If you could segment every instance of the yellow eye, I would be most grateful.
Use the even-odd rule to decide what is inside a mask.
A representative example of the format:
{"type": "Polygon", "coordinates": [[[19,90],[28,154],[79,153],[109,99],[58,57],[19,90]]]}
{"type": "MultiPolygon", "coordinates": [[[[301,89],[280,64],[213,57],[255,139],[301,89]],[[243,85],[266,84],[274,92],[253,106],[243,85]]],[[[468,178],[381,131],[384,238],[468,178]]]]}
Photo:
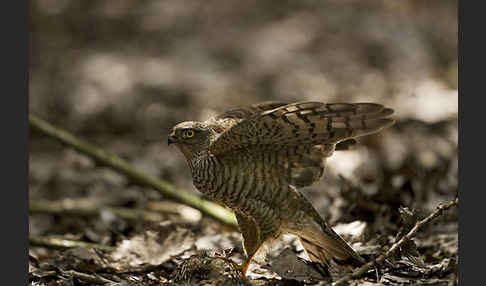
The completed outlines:
{"type": "Polygon", "coordinates": [[[183,131],[183,137],[186,138],[192,138],[194,135],[194,131],[190,129],[187,129],[183,131]]]}

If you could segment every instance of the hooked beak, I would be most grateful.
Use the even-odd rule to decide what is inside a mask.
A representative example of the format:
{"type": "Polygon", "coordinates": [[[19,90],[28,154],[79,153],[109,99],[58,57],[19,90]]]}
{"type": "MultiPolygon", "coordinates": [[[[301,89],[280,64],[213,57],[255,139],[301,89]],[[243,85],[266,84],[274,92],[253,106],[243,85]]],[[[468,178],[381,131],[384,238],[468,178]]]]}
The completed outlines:
{"type": "Polygon", "coordinates": [[[169,134],[168,137],[168,145],[173,144],[171,143],[176,143],[178,142],[175,136],[175,133],[173,132],[169,134]]]}

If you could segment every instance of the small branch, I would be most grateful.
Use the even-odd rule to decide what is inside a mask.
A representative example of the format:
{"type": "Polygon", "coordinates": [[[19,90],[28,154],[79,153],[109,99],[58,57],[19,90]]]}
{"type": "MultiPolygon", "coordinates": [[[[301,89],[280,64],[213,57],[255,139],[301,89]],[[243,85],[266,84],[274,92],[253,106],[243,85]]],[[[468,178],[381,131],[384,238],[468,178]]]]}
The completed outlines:
{"type": "Polygon", "coordinates": [[[390,249],[376,259],[367,263],[362,266],[355,272],[340,279],[332,284],[334,286],[342,285],[346,282],[350,280],[358,278],[364,274],[370,269],[375,266],[379,266],[384,260],[388,258],[407,241],[415,237],[418,231],[429,223],[436,218],[442,215],[443,211],[458,205],[458,197],[456,199],[446,204],[439,204],[434,212],[424,219],[416,223],[414,227],[404,236],[397,242],[390,247],[390,249]]]}
{"type": "Polygon", "coordinates": [[[197,209],[203,213],[212,217],[225,224],[236,227],[237,223],[234,214],[229,210],[219,205],[203,199],[193,194],[175,187],[169,183],[158,179],[152,176],[148,175],[133,167],[127,162],[114,154],[109,153],[78,138],[66,131],[56,127],[34,115],[29,114],[29,123],[32,128],[40,132],[53,138],[83,154],[92,158],[98,163],[111,168],[132,180],[133,182],[143,186],[148,186],[158,191],[165,196],[174,200],[185,204],[197,209]]]}
{"type": "Polygon", "coordinates": [[[102,285],[107,284],[111,284],[115,283],[115,282],[94,274],[88,274],[80,272],[73,270],[70,270],[61,272],[65,275],[77,278],[91,284],[100,284],[102,285]]]}
{"type": "Polygon", "coordinates": [[[114,247],[92,243],[85,242],[53,237],[36,237],[30,236],[29,239],[30,246],[38,246],[56,249],[65,249],[79,247],[91,248],[95,248],[109,251],[114,250],[114,247]]]}

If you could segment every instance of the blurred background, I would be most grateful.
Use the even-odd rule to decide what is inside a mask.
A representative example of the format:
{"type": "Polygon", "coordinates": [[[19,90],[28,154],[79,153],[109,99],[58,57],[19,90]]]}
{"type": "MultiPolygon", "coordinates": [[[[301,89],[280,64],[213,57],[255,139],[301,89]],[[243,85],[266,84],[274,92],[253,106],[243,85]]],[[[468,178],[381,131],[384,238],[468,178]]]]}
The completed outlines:
{"type": "MultiPolygon", "coordinates": [[[[30,9],[29,108],[31,112],[105,149],[118,154],[146,172],[186,189],[194,191],[185,160],[174,148],[167,148],[167,133],[174,124],[187,120],[204,120],[228,108],[267,100],[341,102],[378,102],[396,110],[397,125],[381,134],[362,138],[356,150],[336,153],[329,161],[325,179],[304,191],[323,215],[327,215],[332,224],[359,219],[378,224],[398,222],[397,208],[402,205],[431,211],[437,203],[455,198],[457,191],[457,113],[458,107],[457,0],[399,1],[375,0],[316,1],[154,0],[112,0],[102,1],[44,0],[31,2],[30,9]]],[[[121,176],[35,132],[30,133],[30,200],[78,199],[93,198],[108,205],[143,207],[151,201],[164,200],[161,195],[149,189],[133,185],[121,176]]],[[[30,234],[85,232],[88,227],[95,229],[89,236],[92,241],[102,240],[96,235],[108,227],[44,215],[33,215],[30,219],[30,234]]],[[[129,233],[138,227],[119,222],[116,228],[120,233],[129,233]]]]}

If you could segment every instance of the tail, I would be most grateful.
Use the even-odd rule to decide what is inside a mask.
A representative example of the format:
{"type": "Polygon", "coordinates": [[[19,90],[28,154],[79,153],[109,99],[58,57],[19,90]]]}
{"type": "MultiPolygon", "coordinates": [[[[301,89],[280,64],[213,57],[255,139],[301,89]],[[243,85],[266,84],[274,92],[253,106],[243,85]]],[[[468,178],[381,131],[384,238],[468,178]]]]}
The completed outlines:
{"type": "Polygon", "coordinates": [[[314,234],[304,233],[298,236],[303,246],[311,261],[323,264],[329,266],[330,261],[332,260],[340,265],[347,266],[358,267],[367,262],[349,246],[340,236],[330,229],[329,230],[333,233],[323,232],[316,236],[314,234]]]}
{"type": "Polygon", "coordinates": [[[301,204],[304,204],[306,216],[303,223],[301,223],[298,231],[292,232],[298,236],[303,246],[311,261],[320,263],[329,266],[329,262],[332,260],[340,265],[347,266],[358,267],[367,262],[349,246],[321,217],[318,213],[307,200],[300,200],[301,204]]]}

